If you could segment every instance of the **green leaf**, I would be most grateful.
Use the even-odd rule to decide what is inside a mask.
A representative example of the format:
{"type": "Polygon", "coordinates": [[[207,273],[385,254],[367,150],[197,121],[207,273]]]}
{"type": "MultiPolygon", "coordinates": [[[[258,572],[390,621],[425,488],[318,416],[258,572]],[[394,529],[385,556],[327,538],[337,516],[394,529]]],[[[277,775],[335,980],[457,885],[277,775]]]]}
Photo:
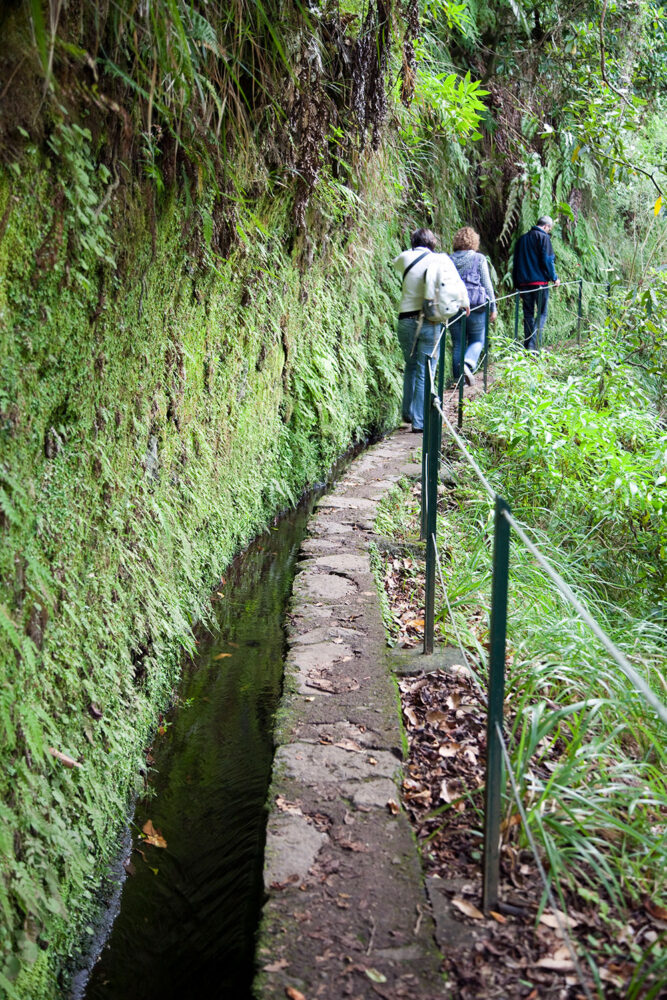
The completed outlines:
{"type": "Polygon", "coordinates": [[[48,56],[47,35],[44,20],[41,0],[30,0],[30,10],[35,39],[43,68],[46,74],[48,67],[48,56]]]}

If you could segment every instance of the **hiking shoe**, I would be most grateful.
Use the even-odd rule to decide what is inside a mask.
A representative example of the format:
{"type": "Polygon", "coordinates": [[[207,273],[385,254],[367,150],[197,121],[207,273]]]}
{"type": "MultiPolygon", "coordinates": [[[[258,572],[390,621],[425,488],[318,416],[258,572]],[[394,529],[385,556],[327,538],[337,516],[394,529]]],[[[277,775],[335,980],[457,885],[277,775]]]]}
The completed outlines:
{"type": "Polygon", "coordinates": [[[475,384],[475,374],[469,366],[465,365],[464,368],[464,379],[466,384],[470,387],[475,384]]]}

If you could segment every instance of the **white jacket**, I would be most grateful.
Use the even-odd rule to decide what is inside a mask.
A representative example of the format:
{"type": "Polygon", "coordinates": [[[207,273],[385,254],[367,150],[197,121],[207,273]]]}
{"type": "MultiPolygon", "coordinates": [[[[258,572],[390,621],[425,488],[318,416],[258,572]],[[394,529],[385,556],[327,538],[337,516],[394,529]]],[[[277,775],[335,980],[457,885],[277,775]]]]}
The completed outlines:
{"type": "Polygon", "coordinates": [[[426,256],[411,268],[402,284],[402,295],[398,312],[415,312],[421,309],[424,296],[424,276],[429,262],[433,255],[431,251],[424,247],[419,247],[401,252],[393,261],[393,266],[402,280],[406,268],[415,260],[426,252],[426,256]]]}
{"type": "MultiPolygon", "coordinates": [[[[436,274],[445,281],[454,306],[452,312],[470,307],[467,291],[452,260],[447,254],[435,253],[429,251],[408,273],[403,283],[399,312],[416,312],[421,310],[425,298],[433,299],[436,274]],[[428,289],[426,287],[424,279],[428,269],[428,289]]],[[[416,248],[404,251],[394,259],[393,266],[401,278],[410,263],[420,257],[428,249],[423,247],[416,248]]]]}

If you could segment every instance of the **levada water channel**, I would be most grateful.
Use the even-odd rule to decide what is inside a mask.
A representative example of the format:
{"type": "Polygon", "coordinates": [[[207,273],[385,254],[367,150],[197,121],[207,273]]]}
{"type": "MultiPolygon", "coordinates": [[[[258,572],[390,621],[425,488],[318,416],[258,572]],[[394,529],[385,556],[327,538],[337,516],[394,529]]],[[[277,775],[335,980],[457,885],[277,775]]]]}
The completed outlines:
{"type": "Polygon", "coordinates": [[[76,975],[71,1000],[196,1000],[212,995],[218,1000],[250,1000],[255,936],[261,904],[266,795],[271,774],[273,717],[281,692],[285,643],[283,625],[299,548],[315,500],[314,496],[257,539],[229,568],[221,596],[214,601],[215,622],[210,632],[200,631],[197,659],[185,667],[177,704],[161,727],[151,751],[150,774],[151,795],[138,801],[119,877],[126,875],[120,897],[105,915],[109,926],[119,908],[111,932],[100,927],[88,963],[108,936],[91,974],[84,968],[76,975]],[[137,835],[149,820],[165,841],[165,847],[152,846],[137,835]]]}

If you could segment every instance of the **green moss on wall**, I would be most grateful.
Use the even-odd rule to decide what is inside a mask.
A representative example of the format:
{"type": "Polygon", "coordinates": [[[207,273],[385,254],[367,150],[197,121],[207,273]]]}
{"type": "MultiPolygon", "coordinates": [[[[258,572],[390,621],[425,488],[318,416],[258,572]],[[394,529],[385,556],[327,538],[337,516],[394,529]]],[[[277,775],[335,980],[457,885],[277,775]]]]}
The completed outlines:
{"type": "MultiPolygon", "coordinates": [[[[274,205],[254,206],[256,224],[232,258],[217,260],[193,238],[193,212],[174,199],[153,215],[140,188],[125,188],[104,224],[116,267],[84,242],[58,173],[62,163],[37,163],[21,179],[0,177],[0,358],[0,525],[2,529],[0,628],[0,715],[1,925],[0,992],[32,1000],[54,995],[54,983],[76,948],[104,868],[138,780],[146,744],[159,711],[170,699],[184,655],[193,652],[191,625],[206,615],[207,596],[235,551],[322,474],[349,442],[395,423],[400,372],[394,335],[394,281],[387,262],[397,250],[391,190],[351,223],[302,251],[313,259],[302,267],[284,248],[283,214],[274,205]],[[74,767],[52,755],[52,749],[72,759],[74,767]]],[[[91,190],[100,181],[89,173],[91,190]]]]}

